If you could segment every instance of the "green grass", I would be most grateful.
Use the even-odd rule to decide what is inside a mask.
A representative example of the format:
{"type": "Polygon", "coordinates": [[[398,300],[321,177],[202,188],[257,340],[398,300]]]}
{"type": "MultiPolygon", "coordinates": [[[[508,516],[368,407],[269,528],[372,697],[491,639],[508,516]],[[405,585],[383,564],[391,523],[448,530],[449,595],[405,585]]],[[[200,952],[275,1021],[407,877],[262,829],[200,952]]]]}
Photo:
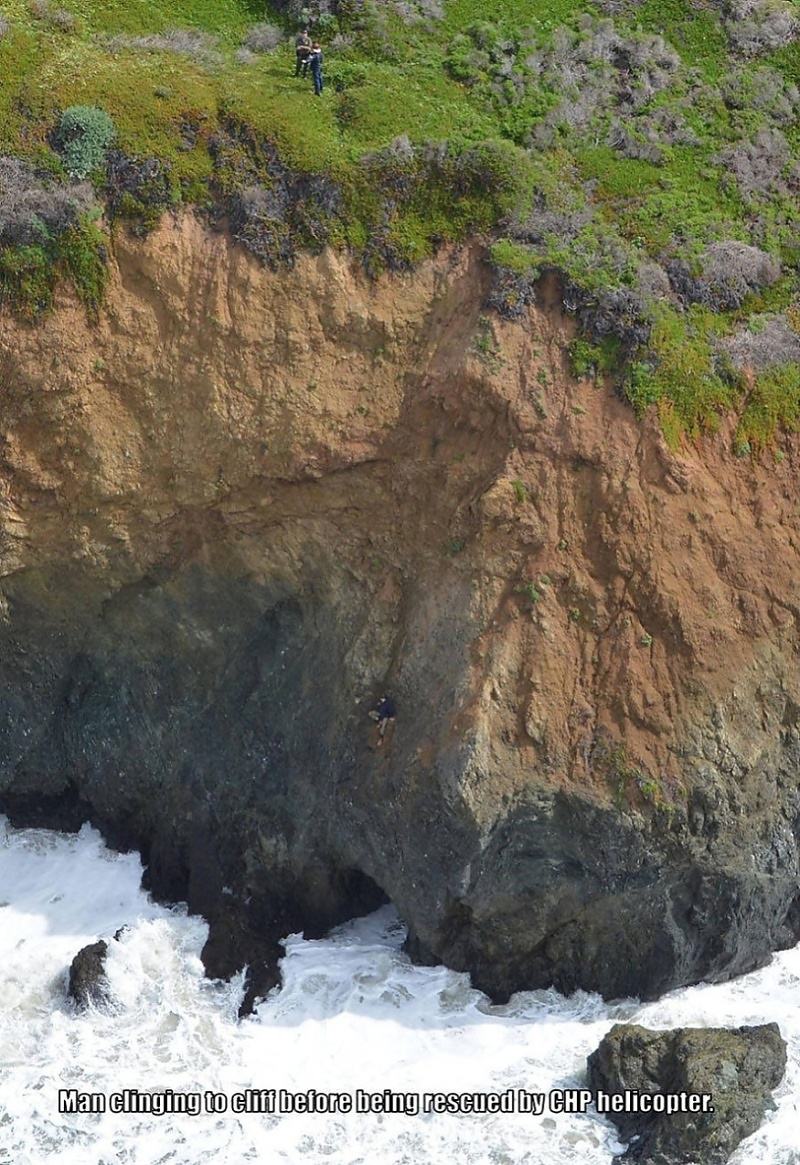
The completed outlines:
{"type": "Polygon", "coordinates": [[[610,146],[599,146],[581,150],[577,156],[583,178],[596,181],[598,198],[609,203],[624,202],[633,199],[642,200],[661,180],[661,168],[644,161],[619,157],[610,146]]]}
{"type": "MultiPolygon", "coordinates": [[[[575,16],[577,6],[570,0],[492,0],[491,4],[482,0],[451,0],[446,5],[445,30],[453,34],[476,22],[490,20],[496,23],[507,23],[510,27],[521,28],[529,26],[547,32],[565,23],[571,23],[575,16]]],[[[597,12],[596,7],[591,4],[580,5],[582,11],[597,12]]]]}
{"type": "Polygon", "coordinates": [[[592,344],[581,338],[577,337],[570,342],[568,352],[573,373],[580,378],[592,376],[606,376],[613,375],[620,365],[620,348],[619,341],[612,337],[606,338],[601,344],[592,344]]]}
{"type": "MultiPolygon", "coordinates": [[[[127,0],[63,0],[59,5],[76,15],[83,33],[111,33],[142,34],[162,31],[178,26],[196,28],[216,34],[233,44],[238,42],[243,30],[256,21],[263,18],[264,4],[237,0],[127,0]]],[[[17,0],[7,0],[3,7],[12,15],[26,12],[26,4],[17,0]]]]}
{"type": "Polygon", "coordinates": [[[747,446],[751,449],[761,450],[771,445],[780,429],[795,431],[800,427],[800,366],[789,364],[778,368],[757,378],[747,396],[737,429],[736,442],[737,447],[747,446]]]}
{"type": "Polygon", "coordinates": [[[725,320],[697,307],[685,314],[664,307],[658,315],[652,337],[652,365],[640,364],[632,368],[626,391],[630,401],[640,413],[653,404],[658,406],[666,427],[667,436],[675,440],[682,431],[696,437],[702,432],[716,429],[721,413],[735,404],[740,394],[738,383],[724,379],[716,369],[713,357],[713,339],[725,331],[725,320]]]}
{"type": "Polygon", "coordinates": [[[688,65],[700,69],[706,77],[714,79],[727,64],[727,41],[719,22],[712,12],[697,5],[690,0],[644,0],[638,11],[638,19],[644,29],[664,36],[680,53],[682,58],[688,65]]]}
{"type": "MultiPolygon", "coordinates": [[[[624,354],[619,344],[577,352],[582,367],[608,373],[626,356],[627,393],[637,410],[656,405],[672,441],[714,426],[723,410],[742,407],[741,442],[760,449],[780,427],[796,427],[794,372],[789,368],[757,383],[744,405],[741,387],[719,371],[715,340],[757,311],[782,311],[797,303],[800,228],[794,195],[771,194],[746,202],[720,160],[723,150],[773,125],[771,112],[754,107],[764,65],[800,86],[800,45],[791,45],[751,62],[733,57],[717,8],[690,0],[646,0],[614,18],[622,37],[658,34],[680,55],[679,66],[631,120],[642,143],[647,140],[647,120],[674,113],[686,132],[647,160],[626,156],[612,144],[613,108],[590,110],[588,120],[569,120],[560,103],[576,102],[547,72],[534,72],[525,62],[549,51],[562,24],[579,37],[582,17],[603,15],[597,5],[566,0],[445,0],[443,21],[405,24],[391,5],[339,21],[349,45],[332,49],[333,27],[324,33],[330,82],[322,100],[314,100],[308,83],[294,78],[292,36],[274,51],[242,64],[235,55],[249,26],[266,18],[280,25],[282,17],[258,0],[53,0],[75,15],[75,28],[65,32],[31,15],[27,0],[2,0],[12,29],[0,42],[0,151],[32,159],[58,172],[51,135],[62,111],[72,105],[97,105],[114,119],[117,146],[134,158],[156,157],[166,165],[174,202],[204,203],[243,181],[270,182],[257,158],[239,169],[214,167],[213,136],[231,124],[276,146],[283,162],[301,172],[329,175],[343,190],[340,218],[329,230],[332,241],[364,252],[379,231],[401,261],[417,262],[442,242],[477,232],[489,234],[495,266],[521,280],[532,280],[543,268],[558,268],[587,293],[634,286],[642,260],[695,262],[709,242],[730,239],[756,243],[782,260],[786,274],[779,284],[726,317],[662,306],[654,313],[652,341],[646,350],[624,354]],[[362,160],[402,136],[416,146],[447,141],[453,158],[482,143],[503,141],[527,148],[504,159],[511,176],[492,168],[487,182],[452,167],[410,165],[403,192],[395,197],[388,168],[370,169],[362,160]],[[217,57],[211,61],[108,45],[108,38],[164,32],[194,28],[213,38],[217,57]],[[512,211],[522,215],[536,201],[557,217],[593,212],[593,218],[570,235],[551,233],[535,244],[516,241],[502,225],[512,211]],[[743,109],[729,108],[722,97],[731,76],[752,98],[743,109]],[[509,46],[518,50],[513,81],[508,76],[509,46]],[[554,131],[536,138],[551,117],[554,131]]],[[[34,316],[49,304],[53,272],[74,279],[90,308],[102,293],[87,224],[60,249],[54,244],[0,255],[0,291],[34,316]]],[[[800,127],[796,121],[780,127],[800,163],[800,127]]]]}
{"type": "Polygon", "coordinates": [[[85,220],[56,238],[47,238],[40,244],[16,248],[0,247],[0,303],[9,304],[24,318],[35,321],[52,307],[54,287],[60,278],[70,279],[90,318],[95,317],[102,301],[106,280],[107,270],[101,253],[105,239],[92,220],[85,220]]]}

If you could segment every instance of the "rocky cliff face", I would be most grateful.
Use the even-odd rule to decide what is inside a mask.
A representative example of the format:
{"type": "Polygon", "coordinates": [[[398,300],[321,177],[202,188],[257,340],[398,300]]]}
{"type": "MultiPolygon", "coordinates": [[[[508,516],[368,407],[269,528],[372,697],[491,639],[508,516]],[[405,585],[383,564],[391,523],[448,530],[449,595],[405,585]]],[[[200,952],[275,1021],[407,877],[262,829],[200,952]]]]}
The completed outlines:
{"type": "Polygon", "coordinates": [[[675,455],[605,387],[571,378],[564,352],[570,331],[552,287],[521,324],[485,318],[486,276],[479,249],[445,253],[409,276],[370,283],[332,252],[274,275],[188,217],[165,225],[145,244],[118,239],[108,302],[96,326],[67,298],[39,329],[0,319],[0,804],[18,820],[70,824],[91,816],[117,844],[141,848],[155,893],[188,900],[212,925],[204,960],[214,975],[251,964],[251,992],[274,982],[278,937],[295,928],[317,933],[389,896],[409,924],[411,953],[465,969],[494,997],[544,984],[650,996],[680,984],[742,972],[800,936],[799,861],[798,450],[769,468],[730,457],[721,438],[675,455]],[[378,750],[367,711],[389,689],[400,709],[393,738],[378,750]]]}

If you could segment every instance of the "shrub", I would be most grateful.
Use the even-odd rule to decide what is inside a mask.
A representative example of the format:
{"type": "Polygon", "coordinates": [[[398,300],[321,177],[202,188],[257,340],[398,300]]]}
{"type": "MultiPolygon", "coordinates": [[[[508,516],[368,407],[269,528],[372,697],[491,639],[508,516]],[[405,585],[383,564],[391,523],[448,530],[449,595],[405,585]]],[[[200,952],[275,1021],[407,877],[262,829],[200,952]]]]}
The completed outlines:
{"type": "Polygon", "coordinates": [[[438,21],[443,19],[444,15],[443,3],[439,0],[390,0],[394,10],[407,24],[414,24],[423,21],[438,21]]]}
{"type": "Polygon", "coordinates": [[[721,342],[721,347],[737,370],[751,369],[758,373],[784,365],[800,362],[800,335],[791,325],[785,314],[765,317],[754,317],[747,326],[721,342]]]}
{"type": "Polygon", "coordinates": [[[385,4],[379,4],[371,0],[336,0],[330,13],[322,13],[314,23],[319,34],[329,40],[338,24],[339,31],[349,34],[354,44],[367,56],[376,61],[394,61],[398,59],[398,50],[394,39],[391,22],[388,16],[385,4]]]}
{"type": "Polygon", "coordinates": [[[104,294],[107,280],[107,252],[104,237],[93,223],[84,221],[71,228],[61,236],[52,252],[52,279],[62,273],[70,279],[90,318],[96,317],[104,294]]]}
{"type": "Polygon", "coordinates": [[[697,135],[688,125],[679,111],[667,108],[659,108],[650,113],[636,117],[613,118],[610,124],[608,139],[610,145],[625,157],[658,165],[663,161],[665,147],[689,145],[694,147],[700,143],[697,135]]]}
{"type": "Polygon", "coordinates": [[[661,37],[642,33],[624,34],[608,19],[597,19],[587,15],[580,18],[578,31],[563,27],[556,30],[549,48],[529,53],[525,64],[545,90],[557,93],[561,100],[530,133],[531,141],[542,148],[555,144],[556,134],[565,127],[583,134],[591,130],[595,136],[604,119],[614,110],[624,110],[624,121],[634,140],[639,140],[630,121],[631,117],[646,109],[657,95],[675,84],[680,72],[680,57],[661,37]]]}
{"type": "Polygon", "coordinates": [[[335,54],[342,53],[353,47],[354,41],[352,35],[339,32],[334,34],[330,42],[330,49],[335,54]]]}
{"type": "Polygon", "coordinates": [[[0,14],[0,39],[6,36],[9,31],[10,27],[10,22],[4,15],[0,14]]]}
{"type": "Polygon", "coordinates": [[[722,8],[725,27],[733,48],[745,56],[751,57],[761,53],[772,51],[792,42],[797,37],[800,26],[794,6],[784,0],[717,0],[718,5],[722,8]]]}
{"type": "Polygon", "coordinates": [[[524,152],[505,140],[492,140],[461,148],[436,142],[417,147],[403,134],[388,146],[362,158],[360,189],[361,212],[369,206],[370,227],[363,258],[369,271],[406,269],[409,264],[432,252],[443,241],[490,228],[504,215],[520,211],[530,191],[530,160],[524,152]]]}
{"type": "Polygon", "coordinates": [[[765,66],[758,67],[744,66],[734,70],[722,81],[721,92],[726,105],[731,109],[744,110],[755,110],[766,113],[779,123],[790,124],[795,119],[800,101],[800,94],[796,85],[789,83],[783,75],[775,69],[765,66]]]}
{"type": "Polygon", "coordinates": [[[263,22],[254,25],[249,29],[243,41],[243,48],[254,54],[261,54],[270,52],[280,45],[284,39],[284,35],[281,29],[274,24],[263,22]]]}
{"type": "Polygon", "coordinates": [[[49,257],[41,246],[16,248],[0,248],[0,303],[9,303],[12,308],[28,319],[35,319],[49,309],[52,303],[53,293],[52,269],[49,257]]]}
{"type": "Polygon", "coordinates": [[[106,45],[110,51],[138,51],[146,53],[166,53],[185,57],[204,66],[211,66],[219,64],[222,58],[217,48],[217,38],[196,29],[173,29],[163,33],[134,36],[125,34],[119,34],[106,40],[106,45]]]}
{"type": "Polygon", "coordinates": [[[31,166],[17,159],[0,157],[0,298],[25,317],[36,318],[50,307],[56,282],[61,275],[69,277],[89,311],[95,312],[102,296],[106,273],[104,240],[92,221],[99,211],[94,202],[91,188],[84,184],[66,185],[38,172],[31,166]]]}
{"type": "Polygon", "coordinates": [[[594,217],[594,210],[589,203],[567,188],[558,191],[558,202],[539,191],[535,197],[533,208],[523,217],[515,217],[509,225],[514,239],[530,244],[542,244],[549,239],[557,240],[561,245],[574,241],[594,217]]]}
{"type": "Polygon", "coordinates": [[[718,319],[697,306],[681,312],[670,305],[661,304],[657,309],[646,356],[629,366],[624,386],[626,396],[639,414],[653,404],[658,404],[666,439],[675,445],[684,431],[695,436],[705,428],[714,428],[720,412],[730,406],[740,393],[739,380],[714,360],[715,349],[713,343],[718,319]]]}
{"type": "Polygon", "coordinates": [[[619,339],[625,349],[632,350],[646,342],[649,332],[650,301],[661,296],[666,278],[662,271],[658,296],[652,293],[659,283],[656,264],[643,265],[634,249],[609,225],[601,221],[581,192],[560,185],[537,192],[532,211],[511,216],[507,223],[512,238],[495,244],[492,254],[495,276],[489,304],[507,318],[519,318],[535,299],[535,286],[543,271],[554,270],[562,276],[562,297],[565,309],[577,316],[587,338],[596,343],[611,338],[619,339]],[[639,272],[650,280],[647,295],[639,285],[639,272]]]}
{"type": "Polygon", "coordinates": [[[91,188],[87,185],[66,185],[59,183],[35,170],[32,166],[18,159],[0,156],[0,244],[7,247],[33,247],[61,234],[76,224],[79,219],[93,211],[95,203],[91,188]]]}
{"type": "Polygon", "coordinates": [[[357,62],[334,60],[328,70],[327,75],[328,81],[338,93],[342,93],[349,89],[358,88],[364,85],[368,80],[369,72],[366,66],[357,62]]]}
{"type": "Polygon", "coordinates": [[[525,271],[521,271],[495,263],[493,284],[488,299],[488,305],[506,319],[514,320],[522,318],[528,309],[536,300],[536,287],[541,274],[537,267],[532,267],[525,271]]]}
{"type": "Polygon", "coordinates": [[[619,340],[626,352],[630,354],[648,343],[652,327],[649,306],[637,289],[625,287],[589,289],[567,279],[565,283],[563,298],[566,309],[577,316],[582,330],[595,344],[612,339],[619,340]]]}
{"type": "Polygon", "coordinates": [[[535,607],[543,598],[541,591],[537,588],[534,582],[530,581],[516,588],[517,593],[527,598],[531,605],[535,607]]]}
{"type": "Polygon", "coordinates": [[[731,307],[738,307],[743,297],[751,291],[770,286],[780,278],[781,268],[777,259],[753,246],[737,241],[725,241],[710,244],[701,260],[703,280],[720,301],[729,303],[731,307]]]}
{"type": "Polygon", "coordinates": [[[663,152],[658,143],[657,136],[653,131],[652,127],[615,119],[612,123],[609,134],[609,144],[625,157],[648,162],[652,164],[660,164],[663,159],[663,152]]]}
{"type": "Polygon", "coordinates": [[[785,195],[798,186],[798,165],[792,162],[792,154],[787,140],[778,128],[761,129],[752,140],[732,146],[721,155],[721,162],[734,177],[744,200],[758,200],[774,195],[785,195]]]}
{"type": "Polygon", "coordinates": [[[164,211],[172,205],[173,201],[169,172],[165,164],[156,158],[134,159],[119,150],[110,150],[108,156],[106,170],[106,205],[108,214],[113,218],[123,218],[127,220],[134,234],[142,236],[155,227],[164,211]]]}
{"type": "Polygon", "coordinates": [[[465,32],[457,35],[450,44],[445,62],[448,70],[455,79],[472,86],[483,80],[509,74],[512,70],[516,49],[512,41],[503,40],[497,26],[485,21],[468,26],[465,32]]]}
{"type": "Polygon", "coordinates": [[[287,218],[287,204],[280,191],[273,191],[257,184],[246,188],[231,199],[231,229],[234,237],[262,262],[273,268],[283,264],[290,265],[294,262],[295,248],[287,218]]]}
{"type": "Polygon", "coordinates": [[[486,21],[473,24],[451,41],[445,64],[452,76],[473,88],[477,88],[499,108],[509,110],[503,121],[510,136],[522,143],[548,147],[561,127],[582,131],[597,125],[600,118],[613,108],[624,106],[628,111],[644,108],[654,96],[673,83],[681,62],[677,54],[661,37],[638,33],[626,36],[618,31],[612,21],[583,16],[577,30],[562,26],[556,29],[549,44],[541,48],[534,33],[509,37],[497,26],[486,21]]]}
{"type": "MultiPolygon", "coordinates": [[[[531,174],[527,155],[505,139],[485,141],[461,151],[454,151],[449,158],[448,176],[456,195],[477,192],[483,193],[495,203],[498,211],[507,214],[519,214],[527,200],[531,174]]],[[[425,160],[432,160],[429,153],[425,160]]]]}
{"type": "Polygon", "coordinates": [[[598,363],[598,348],[579,337],[571,341],[568,349],[572,370],[577,378],[584,378],[596,374],[598,363]]]}
{"type": "Polygon", "coordinates": [[[732,310],[741,307],[749,295],[775,283],[781,276],[781,264],[772,256],[750,245],[735,240],[711,244],[700,258],[700,273],[694,274],[686,262],[674,259],[668,266],[669,277],[675,291],[684,302],[699,304],[715,312],[732,310]]]}
{"type": "Polygon", "coordinates": [[[569,343],[568,352],[573,373],[579,378],[602,376],[618,372],[620,367],[620,344],[612,338],[595,345],[580,337],[576,337],[569,343]]]}
{"type": "Polygon", "coordinates": [[[658,264],[650,260],[645,260],[639,264],[637,275],[637,283],[639,291],[645,303],[651,304],[671,297],[672,289],[667,272],[658,264]]]}
{"type": "Polygon", "coordinates": [[[228,215],[232,235],[263,263],[272,268],[293,264],[297,247],[304,246],[317,252],[327,243],[334,220],[342,213],[342,194],[337,184],[325,175],[306,174],[292,170],[281,161],[273,144],[261,138],[242,124],[231,118],[209,143],[215,169],[214,186],[228,215]]]}
{"type": "Polygon", "coordinates": [[[76,21],[72,13],[65,9],[61,8],[57,8],[51,11],[50,22],[62,32],[71,32],[75,27],[76,21]]]}
{"type": "Polygon", "coordinates": [[[62,113],[54,138],[54,145],[62,157],[67,172],[74,178],[84,178],[104,164],[107,151],[115,135],[114,123],[105,111],[93,106],[71,106],[62,113]]]}
{"type": "Polygon", "coordinates": [[[75,27],[76,21],[72,13],[63,8],[52,6],[48,0],[30,0],[29,8],[35,19],[41,20],[64,32],[71,32],[75,27]]]}

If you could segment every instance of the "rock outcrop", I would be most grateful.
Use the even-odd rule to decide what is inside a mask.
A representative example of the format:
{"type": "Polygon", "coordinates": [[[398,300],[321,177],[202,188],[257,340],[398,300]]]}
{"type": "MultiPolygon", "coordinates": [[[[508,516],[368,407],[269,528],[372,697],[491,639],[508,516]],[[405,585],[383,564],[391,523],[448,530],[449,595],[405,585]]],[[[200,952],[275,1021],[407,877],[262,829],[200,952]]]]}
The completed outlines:
{"type": "Polygon", "coordinates": [[[115,844],[142,850],[150,889],[204,914],[211,925],[205,965],[217,976],[251,964],[251,994],[276,982],[280,936],[301,928],[311,936],[390,897],[410,927],[409,949],[470,973],[495,998],[539,984],[649,997],[681,984],[745,972],[800,936],[798,836],[800,752],[798,453],[792,442],[777,466],[733,459],[722,436],[673,454],[652,417],[640,422],[608,387],[572,377],[565,350],[572,333],[552,287],[520,323],[484,317],[488,280],[480,248],[444,252],[412,274],[370,282],[332,251],[276,275],[189,218],[167,222],[144,244],[118,237],[106,307],[94,325],[67,296],[38,329],[0,317],[0,806],[17,821],[70,825],[90,816],[115,844]],[[397,700],[398,724],[386,747],[376,751],[368,709],[384,690],[397,700]]]}
{"type": "Polygon", "coordinates": [[[634,1112],[610,1113],[623,1141],[632,1141],[623,1159],[650,1165],[725,1165],[741,1141],[757,1130],[771,1101],[770,1094],[782,1080],[786,1067],[786,1045],[776,1024],[734,1029],[679,1029],[672,1031],[654,1031],[635,1025],[616,1025],[588,1059],[589,1083],[593,1091],[615,1096],[627,1092],[712,1097],[709,1111],[653,1115],[634,1112]]]}
{"type": "Polygon", "coordinates": [[[102,1003],[107,999],[108,987],[105,969],[105,961],[108,951],[108,944],[102,939],[83,948],[75,955],[70,966],[68,988],[69,995],[80,1008],[84,1008],[90,1004],[102,1003]]]}

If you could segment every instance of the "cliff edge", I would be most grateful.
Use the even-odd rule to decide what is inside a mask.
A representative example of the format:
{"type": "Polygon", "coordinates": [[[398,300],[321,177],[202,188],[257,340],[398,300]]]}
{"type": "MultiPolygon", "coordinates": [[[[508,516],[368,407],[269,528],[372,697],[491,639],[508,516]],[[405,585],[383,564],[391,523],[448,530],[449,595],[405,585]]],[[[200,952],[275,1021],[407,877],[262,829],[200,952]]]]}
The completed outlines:
{"type": "Polygon", "coordinates": [[[574,378],[565,353],[574,326],[561,314],[559,288],[547,284],[519,322],[484,315],[490,276],[479,246],[447,250],[409,274],[370,281],[332,250],[275,274],[190,216],[167,220],[144,243],[117,236],[106,300],[95,325],[66,293],[41,327],[0,318],[0,806],[17,821],[70,826],[90,816],[117,845],[139,847],[155,894],[187,901],[211,923],[204,959],[212,975],[250,965],[250,996],[275,982],[279,938],[294,929],[313,935],[389,896],[410,928],[410,952],[466,971],[495,998],[538,985],[653,996],[678,985],[745,972],[800,937],[798,866],[800,460],[794,440],[774,467],[734,458],[723,435],[671,453],[653,420],[641,423],[605,384],[574,378]],[[387,689],[398,703],[397,726],[379,750],[367,712],[387,689]]]}

